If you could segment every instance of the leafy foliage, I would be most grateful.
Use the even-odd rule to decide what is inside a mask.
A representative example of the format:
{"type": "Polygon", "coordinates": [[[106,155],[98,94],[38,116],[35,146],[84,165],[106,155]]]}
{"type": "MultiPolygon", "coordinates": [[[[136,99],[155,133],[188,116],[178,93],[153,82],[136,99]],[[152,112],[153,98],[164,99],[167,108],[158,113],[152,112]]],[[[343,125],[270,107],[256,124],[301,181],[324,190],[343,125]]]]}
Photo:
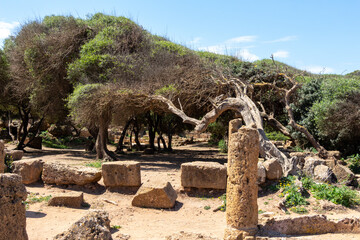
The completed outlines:
{"type": "Polygon", "coordinates": [[[353,154],[355,155],[348,156],[346,160],[347,163],[349,168],[352,169],[350,170],[356,174],[360,174],[360,154],[353,154]]]}

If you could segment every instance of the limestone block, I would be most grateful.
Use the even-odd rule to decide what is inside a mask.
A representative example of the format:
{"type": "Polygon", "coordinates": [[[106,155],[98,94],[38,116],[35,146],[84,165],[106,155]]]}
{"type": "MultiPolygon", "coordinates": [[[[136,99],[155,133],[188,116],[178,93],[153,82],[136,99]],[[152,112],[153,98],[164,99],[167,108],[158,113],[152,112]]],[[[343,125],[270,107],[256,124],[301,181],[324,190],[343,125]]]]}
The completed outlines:
{"type": "Polygon", "coordinates": [[[102,164],[102,173],[104,185],[108,187],[123,187],[121,186],[130,187],[137,187],[141,185],[140,163],[135,161],[117,161],[115,162],[107,162],[102,164]]]}
{"type": "Polygon", "coordinates": [[[339,164],[338,164],[333,168],[333,172],[336,177],[337,181],[340,183],[346,184],[350,184],[355,177],[354,173],[347,167],[339,164]]]}
{"type": "Polygon", "coordinates": [[[214,162],[208,162],[194,161],[196,162],[183,163],[181,166],[181,185],[184,187],[202,188],[213,189],[226,189],[227,173],[226,167],[220,163],[214,162]]]}
{"type": "Polygon", "coordinates": [[[266,160],[263,164],[265,168],[266,172],[266,175],[267,179],[271,180],[275,180],[279,179],[283,176],[283,172],[281,164],[279,163],[277,159],[273,158],[272,159],[266,160]]]}
{"type": "Polygon", "coordinates": [[[174,207],[177,198],[177,194],[169,182],[147,182],[142,185],[137,192],[132,201],[132,205],[137,207],[158,208],[170,208],[174,207]]]}
{"type": "Polygon", "coordinates": [[[323,165],[317,165],[314,169],[314,179],[322,182],[331,183],[333,179],[333,173],[331,169],[327,166],[323,165]]]}
{"type": "Polygon", "coordinates": [[[57,194],[51,197],[51,198],[48,203],[48,206],[61,206],[73,208],[81,208],[84,201],[83,193],[81,192],[69,192],[67,193],[57,194]]]}
{"type": "Polygon", "coordinates": [[[8,157],[12,159],[14,161],[21,160],[24,154],[25,153],[21,150],[6,150],[5,153],[6,153],[6,157],[8,157]]]}
{"type": "Polygon", "coordinates": [[[26,230],[26,226],[25,205],[21,203],[26,200],[27,196],[27,192],[25,187],[21,181],[21,176],[14,174],[7,173],[5,174],[0,174],[0,234],[0,239],[6,239],[27,240],[28,238],[26,230]]]}
{"type": "Polygon", "coordinates": [[[95,183],[101,179],[101,171],[97,169],[92,167],[78,166],[67,165],[58,163],[49,163],[45,162],[43,166],[43,170],[42,177],[43,182],[47,184],[53,184],[60,185],[65,184],[84,185],[90,183],[95,183]]]}
{"type": "Polygon", "coordinates": [[[30,184],[39,181],[41,178],[41,174],[43,170],[43,161],[40,159],[32,159],[28,160],[24,160],[16,161],[12,163],[12,170],[13,172],[22,176],[22,182],[25,184],[30,184]]]}
{"type": "Polygon", "coordinates": [[[315,157],[309,156],[305,158],[305,165],[304,163],[303,171],[306,175],[311,176],[314,174],[314,170],[316,166],[321,165],[326,165],[326,164],[325,160],[318,158],[320,157],[315,157]]]}
{"type": "Polygon", "coordinates": [[[0,140],[0,174],[3,173],[4,173],[5,165],[5,145],[3,141],[4,140],[0,140]]]}
{"type": "Polygon", "coordinates": [[[110,229],[110,225],[109,214],[104,211],[97,210],[92,212],[91,212],[76,222],[66,231],[62,233],[55,236],[54,240],[68,240],[81,239],[104,240],[112,240],[110,229]]]}

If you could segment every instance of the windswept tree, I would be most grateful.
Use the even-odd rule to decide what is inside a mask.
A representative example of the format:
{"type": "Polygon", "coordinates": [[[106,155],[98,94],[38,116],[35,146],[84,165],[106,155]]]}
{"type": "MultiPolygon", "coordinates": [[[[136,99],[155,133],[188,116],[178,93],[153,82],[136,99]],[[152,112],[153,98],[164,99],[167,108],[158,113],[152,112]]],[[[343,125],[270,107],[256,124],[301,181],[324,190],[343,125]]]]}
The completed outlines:
{"type": "Polygon", "coordinates": [[[82,21],[71,17],[55,16],[45,17],[42,21],[36,21],[30,22],[24,25],[16,36],[8,39],[5,45],[5,52],[9,60],[10,70],[10,80],[6,86],[6,90],[9,96],[9,100],[18,108],[19,114],[22,120],[22,127],[23,135],[17,147],[18,149],[22,149],[26,146],[24,142],[27,136],[29,119],[36,116],[40,119],[46,118],[51,122],[56,122],[67,117],[67,110],[65,107],[65,99],[72,91],[72,85],[67,78],[66,66],[77,57],[80,47],[87,38],[88,31],[86,26],[82,21]]]}

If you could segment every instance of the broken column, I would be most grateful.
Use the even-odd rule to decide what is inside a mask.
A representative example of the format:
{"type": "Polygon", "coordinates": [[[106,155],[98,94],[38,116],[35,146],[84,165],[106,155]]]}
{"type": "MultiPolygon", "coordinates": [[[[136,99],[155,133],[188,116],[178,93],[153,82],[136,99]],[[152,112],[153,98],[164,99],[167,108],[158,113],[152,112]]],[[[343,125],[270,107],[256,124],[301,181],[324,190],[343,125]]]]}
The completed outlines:
{"type": "Polygon", "coordinates": [[[5,165],[5,146],[3,141],[1,139],[0,142],[0,173],[4,173],[5,165]]]}
{"type": "Polygon", "coordinates": [[[21,176],[14,174],[7,173],[5,174],[0,174],[0,235],[0,239],[6,239],[27,240],[28,238],[26,230],[26,214],[25,205],[21,202],[26,200],[27,196],[27,192],[25,187],[21,180],[21,176]]]}
{"type": "Polygon", "coordinates": [[[224,239],[231,240],[255,239],[254,235],[257,233],[258,213],[257,199],[258,195],[257,176],[257,167],[259,152],[259,138],[257,129],[243,126],[237,131],[238,127],[242,124],[239,124],[239,120],[232,120],[229,125],[228,167],[227,194],[226,218],[227,224],[224,239]]]}

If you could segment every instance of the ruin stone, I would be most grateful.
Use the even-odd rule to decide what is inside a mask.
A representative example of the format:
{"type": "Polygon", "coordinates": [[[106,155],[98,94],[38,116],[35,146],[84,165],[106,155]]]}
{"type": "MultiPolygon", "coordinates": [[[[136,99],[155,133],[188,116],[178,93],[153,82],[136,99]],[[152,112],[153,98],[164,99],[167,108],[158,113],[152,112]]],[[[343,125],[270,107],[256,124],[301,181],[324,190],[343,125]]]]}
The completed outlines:
{"type": "Polygon", "coordinates": [[[263,163],[263,164],[265,168],[266,172],[266,178],[270,180],[277,180],[281,178],[283,176],[283,172],[282,167],[278,160],[274,158],[267,160],[263,163]]]}
{"type": "Polygon", "coordinates": [[[6,239],[27,240],[28,238],[26,230],[26,219],[25,212],[26,214],[25,205],[21,202],[26,200],[27,196],[27,192],[25,187],[21,181],[21,176],[14,174],[7,173],[5,174],[0,174],[0,234],[0,239],[6,239]]]}
{"type": "Polygon", "coordinates": [[[258,162],[258,171],[257,184],[259,185],[265,183],[266,179],[266,170],[262,162],[258,162]]]}
{"type": "Polygon", "coordinates": [[[7,150],[5,151],[6,157],[7,157],[13,160],[14,161],[20,160],[22,159],[24,154],[23,150],[7,150]]]}
{"type": "Polygon", "coordinates": [[[174,207],[177,198],[177,194],[169,182],[147,182],[142,185],[137,192],[132,201],[132,206],[151,208],[170,208],[174,207]]]}
{"type": "Polygon", "coordinates": [[[140,163],[135,161],[119,161],[115,162],[108,162],[102,164],[102,174],[105,187],[140,187],[141,183],[140,163]]]}
{"type": "Polygon", "coordinates": [[[185,163],[181,164],[181,185],[185,188],[189,188],[194,187],[192,188],[213,189],[226,189],[227,171],[225,166],[219,163],[215,162],[206,162],[196,161],[194,162],[185,163]]]}
{"type": "Polygon", "coordinates": [[[40,159],[31,159],[27,160],[23,160],[17,161],[12,163],[12,172],[18,174],[22,176],[22,182],[25,184],[30,184],[39,181],[41,178],[41,174],[43,170],[43,161],[40,159]]]}
{"type": "Polygon", "coordinates": [[[92,167],[78,166],[68,165],[57,163],[49,163],[45,162],[43,166],[42,180],[46,184],[66,185],[70,184],[77,185],[83,185],[91,183],[97,183],[101,178],[101,171],[97,169],[92,167]]]}
{"type": "Polygon", "coordinates": [[[73,208],[81,208],[84,202],[83,192],[67,192],[67,193],[57,194],[51,197],[51,198],[48,203],[48,206],[61,206],[73,208]]]}
{"type": "Polygon", "coordinates": [[[96,210],[91,212],[76,222],[66,231],[62,233],[55,236],[54,240],[73,240],[77,239],[106,240],[112,240],[110,229],[110,224],[109,215],[106,211],[96,210]]]}
{"type": "Polygon", "coordinates": [[[340,183],[348,185],[349,184],[354,180],[355,176],[353,172],[347,167],[339,164],[338,164],[333,168],[333,172],[336,177],[337,181],[340,183]]]}
{"type": "Polygon", "coordinates": [[[309,156],[305,158],[305,162],[304,164],[303,171],[306,175],[311,176],[313,176],[315,167],[319,165],[326,165],[325,160],[321,159],[318,157],[309,156]]]}
{"type": "Polygon", "coordinates": [[[28,138],[25,142],[25,145],[26,143],[28,147],[36,149],[40,149],[41,151],[42,147],[42,137],[34,137],[31,141],[30,143],[28,138]]]}
{"type": "Polygon", "coordinates": [[[3,141],[4,140],[0,140],[0,174],[3,173],[4,173],[5,165],[5,145],[3,141]]]}
{"type": "Polygon", "coordinates": [[[257,230],[258,217],[258,213],[257,196],[258,198],[257,175],[258,167],[257,167],[259,152],[259,138],[258,131],[254,128],[244,127],[243,127],[237,132],[231,133],[229,137],[228,164],[227,198],[226,217],[227,227],[225,231],[224,239],[230,240],[245,239],[249,239],[254,236],[257,230]]]}
{"type": "Polygon", "coordinates": [[[323,165],[319,165],[314,168],[314,179],[319,181],[327,183],[331,183],[333,180],[333,173],[331,169],[327,166],[323,165]]]}

